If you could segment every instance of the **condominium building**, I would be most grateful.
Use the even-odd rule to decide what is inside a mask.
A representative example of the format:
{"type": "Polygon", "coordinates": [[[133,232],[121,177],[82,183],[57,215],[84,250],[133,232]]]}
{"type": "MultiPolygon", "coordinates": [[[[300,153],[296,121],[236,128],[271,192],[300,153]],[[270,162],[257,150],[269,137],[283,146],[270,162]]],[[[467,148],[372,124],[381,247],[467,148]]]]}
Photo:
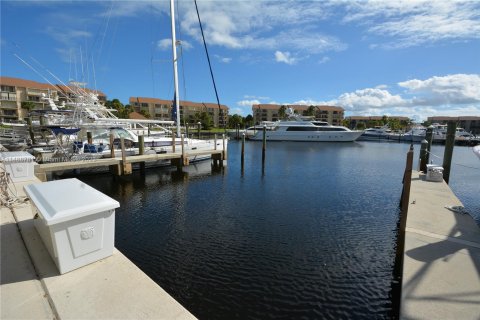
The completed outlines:
{"type": "MultiPolygon", "coordinates": [[[[211,103],[201,103],[186,101],[180,101],[180,116],[182,122],[191,123],[201,112],[207,112],[210,116],[212,118],[214,127],[223,127],[227,125],[228,121],[228,107],[224,105],[220,105],[220,108],[217,104],[211,103]]],[[[172,120],[172,116],[173,100],[164,100],[155,98],[141,97],[129,97],[129,103],[136,112],[148,113],[151,119],[160,120],[172,120]]]]}
{"type": "Polygon", "coordinates": [[[317,105],[313,106],[301,105],[290,105],[268,104],[254,104],[252,107],[253,118],[256,125],[263,121],[276,121],[280,119],[279,112],[282,106],[286,108],[291,108],[299,114],[302,115],[307,115],[309,108],[312,107],[314,108],[314,116],[316,120],[325,121],[333,125],[341,125],[344,117],[344,109],[340,107],[335,106],[317,105]]]}
{"type": "MultiPolygon", "coordinates": [[[[23,120],[28,114],[28,109],[22,108],[22,103],[26,102],[30,102],[34,104],[34,109],[46,110],[50,109],[48,102],[41,98],[49,97],[59,104],[70,101],[73,96],[73,92],[68,86],[62,85],[54,85],[23,79],[8,77],[0,77],[0,122],[9,122],[19,120],[23,120]]],[[[88,89],[84,89],[85,91],[95,93],[101,102],[105,102],[106,98],[105,94],[101,92],[88,89]]]]}
{"type": "Polygon", "coordinates": [[[480,134],[480,116],[463,116],[457,117],[437,116],[432,117],[428,117],[427,120],[428,122],[433,123],[445,124],[450,121],[454,121],[457,123],[457,127],[465,128],[465,131],[470,132],[476,135],[480,134]]]}

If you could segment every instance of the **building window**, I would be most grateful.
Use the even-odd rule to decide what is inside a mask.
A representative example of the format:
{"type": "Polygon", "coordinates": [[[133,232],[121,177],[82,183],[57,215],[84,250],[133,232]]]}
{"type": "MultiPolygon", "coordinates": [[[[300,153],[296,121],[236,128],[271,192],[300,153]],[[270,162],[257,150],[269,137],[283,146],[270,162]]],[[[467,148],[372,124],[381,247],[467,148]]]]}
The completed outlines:
{"type": "Polygon", "coordinates": [[[15,87],[11,86],[7,86],[3,85],[1,87],[1,91],[4,92],[15,92],[15,87]]]}

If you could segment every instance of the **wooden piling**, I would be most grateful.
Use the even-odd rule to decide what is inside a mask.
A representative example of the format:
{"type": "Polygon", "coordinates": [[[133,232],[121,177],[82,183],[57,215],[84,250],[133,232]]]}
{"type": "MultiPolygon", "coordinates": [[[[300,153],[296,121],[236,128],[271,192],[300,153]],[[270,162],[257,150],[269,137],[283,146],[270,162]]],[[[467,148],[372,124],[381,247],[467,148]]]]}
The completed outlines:
{"type": "Polygon", "coordinates": [[[214,134],[214,150],[217,150],[217,134],[214,134]]]}
{"type": "Polygon", "coordinates": [[[40,116],[39,118],[40,124],[41,126],[45,126],[47,123],[46,118],[44,116],[40,116]]]}
{"type": "Polygon", "coordinates": [[[408,152],[407,153],[407,157],[406,166],[403,179],[403,187],[400,206],[401,208],[400,231],[405,232],[406,221],[407,217],[409,201],[410,190],[412,170],[413,164],[413,144],[411,144],[408,152]]]}
{"type": "Polygon", "coordinates": [[[115,158],[114,141],[114,137],[113,133],[110,133],[110,156],[111,158],[115,158]]]}
{"type": "Polygon", "coordinates": [[[35,136],[32,123],[32,119],[31,117],[27,117],[26,119],[27,121],[29,134],[30,136],[31,142],[34,146],[35,142],[35,136]]]}
{"type": "MultiPolygon", "coordinates": [[[[144,141],[144,137],[145,136],[141,135],[139,136],[138,137],[139,151],[139,155],[143,155],[145,151],[144,141]]],[[[143,173],[145,170],[145,162],[140,162],[140,171],[143,173]]]]}
{"type": "Polygon", "coordinates": [[[426,164],[429,164],[430,158],[431,147],[433,142],[433,132],[434,128],[431,124],[427,129],[426,134],[427,145],[426,160],[426,164]]]}
{"type": "Polygon", "coordinates": [[[262,153],[262,166],[263,168],[265,163],[266,149],[266,126],[263,126],[263,136],[262,153]]]}
{"type": "Polygon", "coordinates": [[[420,171],[424,171],[422,172],[426,173],[427,158],[428,150],[427,152],[428,145],[428,141],[424,139],[421,143],[420,156],[419,172],[420,171]]]}
{"type": "Polygon", "coordinates": [[[92,132],[87,132],[87,142],[88,144],[92,144],[93,142],[92,132]]]}
{"type": "Polygon", "coordinates": [[[227,156],[226,143],[226,138],[225,134],[222,134],[223,151],[222,152],[222,165],[224,160],[227,160],[227,156]]]}
{"type": "Polygon", "coordinates": [[[175,133],[172,133],[172,152],[175,153],[176,151],[176,138],[175,133]]]}
{"type": "Polygon", "coordinates": [[[244,166],[245,150],[245,133],[242,133],[242,137],[241,154],[241,168],[242,174],[244,171],[244,166]]]}
{"type": "Polygon", "coordinates": [[[403,186],[400,204],[400,215],[399,228],[397,238],[396,254],[395,258],[394,275],[395,280],[393,294],[392,298],[394,307],[397,308],[395,313],[399,314],[401,306],[401,288],[402,290],[401,279],[403,272],[403,261],[405,245],[405,240],[406,226],[409,202],[411,182],[413,161],[413,144],[411,144],[408,152],[407,153],[406,165],[403,178],[403,186]],[[400,284],[395,286],[395,282],[400,284]]]}
{"type": "Polygon", "coordinates": [[[455,141],[456,123],[453,121],[449,121],[447,127],[447,132],[445,146],[443,162],[443,167],[444,169],[443,174],[443,178],[447,184],[449,183],[449,179],[451,166],[451,162],[453,154],[454,143],[455,141]]]}
{"type": "Polygon", "coordinates": [[[131,163],[127,163],[126,159],[126,155],[124,138],[122,136],[121,139],[121,153],[122,157],[121,166],[121,174],[124,175],[128,175],[132,173],[132,167],[131,163]]]}

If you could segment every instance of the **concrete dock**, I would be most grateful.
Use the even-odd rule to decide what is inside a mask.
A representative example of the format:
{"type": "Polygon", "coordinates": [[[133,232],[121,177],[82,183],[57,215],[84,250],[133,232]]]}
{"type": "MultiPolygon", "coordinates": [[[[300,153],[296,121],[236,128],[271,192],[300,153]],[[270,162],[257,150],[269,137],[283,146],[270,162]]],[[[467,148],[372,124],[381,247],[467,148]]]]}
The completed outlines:
{"type": "MultiPolygon", "coordinates": [[[[17,205],[12,209],[1,207],[1,254],[0,319],[177,319],[196,319],[193,315],[176,301],[121,253],[115,249],[113,255],[109,257],[62,275],[58,271],[33,224],[33,216],[28,199],[17,205]]],[[[18,197],[24,197],[23,185],[41,182],[36,180],[15,184],[18,197]]]]}
{"type": "Polygon", "coordinates": [[[453,212],[444,206],[462,206],[461,202],[454,194],[445,182],[434,182],[426,181],[423,173],[413,171],[411,186],[405,237],[405,245],[403,269],[402,292],[400,318],[407,319],[480,319],[480,229],[470,215],[453,212]]]}

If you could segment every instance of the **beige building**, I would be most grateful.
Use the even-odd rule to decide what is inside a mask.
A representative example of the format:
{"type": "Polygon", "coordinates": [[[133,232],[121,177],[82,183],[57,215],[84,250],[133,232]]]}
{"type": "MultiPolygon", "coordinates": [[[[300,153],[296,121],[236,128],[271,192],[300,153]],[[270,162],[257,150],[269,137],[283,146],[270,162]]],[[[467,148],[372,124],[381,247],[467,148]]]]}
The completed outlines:
{"type": "MultiPolygon", "coordinates": [[[[321,105],[312,106],[315,108],[315,120],[325,121],[333,125],[341,125],[344,118],[344,109],[340,107],[332,106],[321,105]]],[[[252,106],[253,119],[255,124],[258,124],[263,121],[275,121],[279,120],[279,111],[282,105],[276,104],[256,104],[252,106]]],[[[301,115],[306,115],[307,111],[310,106],[302,105],[283,105],[287,108],[291,108],[301,115]]]]}
{"type": "MultiPolygon", "coordinates": [[[[203,112],[207,112],[212,118],[214,127],[223,127],[227,125],[228,121],[228,107],[224,105],[220,105],[220,109],[217,104],[211,103],[199,103],[187,101],[180,101],[180,114],[181,118],[188,122],[197,114],[203,112]]],[[[129,97],[129,104],[133,107],[136,112],[145,112],[149,114],[151,119],[160,120],[172,120],[172,114],[173,100],[164,100],[155,98],[141,97],[129,97]]]]}
{"type": "Polygon", "coordinates": [[[433,117],[428,117],[427,120],[428,122],[433,123],[445,124],[449,121],[454,121],[457,123],[457,127],[461,127],[466,131],[476,135],[480,134],[480,116],[464,116],[456,117],[438,116],[433,117]]]}
{"type": "MultiPolygon", "coordinates": [[[[0,121],[5,122],[9,122],[18,120],[22,120],[28,115],[28,110],[22,108],[22,102],[31,102],[35,104],[34,109],[46,110],[50,109],[48,102],[41,98],[45,96],[52,98],[56,103],[61,104],[71,99],[73,93],[67,86],[61,85],[54,85],[16,78],[6,77],[0,77],[0,83],[1,87],[0,94],[0,121]]],[[[101,102],[106,102],[106,96],[102,92],[85,89],[86,91],[96,93],[101,102]]]]}

